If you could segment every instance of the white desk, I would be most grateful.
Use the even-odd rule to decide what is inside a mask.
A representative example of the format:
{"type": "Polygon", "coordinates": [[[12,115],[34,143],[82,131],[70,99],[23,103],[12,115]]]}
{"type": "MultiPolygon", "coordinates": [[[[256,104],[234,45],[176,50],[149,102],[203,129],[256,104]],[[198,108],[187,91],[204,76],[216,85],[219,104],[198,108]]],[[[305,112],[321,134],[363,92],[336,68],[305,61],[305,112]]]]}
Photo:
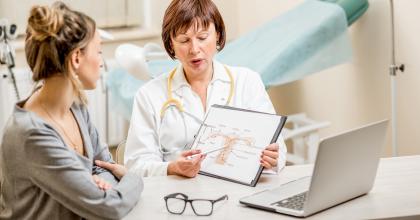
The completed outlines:
{"type": "MultiPolygon", "coordinates": [[[[255,188],[242,185],[200,175],[193,179],[189,179],[173,176],[144,178],[145,188],[137,205],[124,219],[148,219],[152,220],[171,219],[233,219],[237,220],[260,219],[298,219],[293,217],[246,207],[238,203],[240,198],[264,189],[274,187],[303,176],[311,175],[312,165],[303,165],[299,166],[288,166],[278,175],[263,175],[255,188]],[[206,217],[199,217],[195,216],[188,205],[183,215],[174,215],[167,212],[163,198],[166,194],[181,192],[192,198],[199,198],[214,199],[225,194],[229,195],[229,200],[215,209],[212,216],[206,217]]],[[[413,156],[381,159],[374,187],[369,194],[352,200],[309,217],[306,219],[364,219],[393,217],[397,216],[420,215],[420,156],[413,156]]]]}

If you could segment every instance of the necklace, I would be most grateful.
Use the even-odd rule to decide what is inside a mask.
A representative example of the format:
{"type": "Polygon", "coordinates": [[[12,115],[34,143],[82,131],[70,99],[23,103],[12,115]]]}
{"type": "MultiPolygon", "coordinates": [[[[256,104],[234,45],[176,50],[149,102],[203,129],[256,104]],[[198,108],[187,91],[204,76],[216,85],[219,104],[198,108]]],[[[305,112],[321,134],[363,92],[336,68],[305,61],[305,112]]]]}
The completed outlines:
{"type": "MultiPolygon", "coordinates": [[[[79,147],[75,143],[70,137],[67,133],[65,129],[61,126],[61,124],[57,122],[47,110],[44,105],[45,104],[41,102],[41,105],[40,105],[43,110],[48,116],[59,128],[69,140],[70,141],[72,146],[71,147],[77,152],[79,152],[79,147]]],[[[73,120],[72,121],[72,125],[74,125],[73,120]]]]}

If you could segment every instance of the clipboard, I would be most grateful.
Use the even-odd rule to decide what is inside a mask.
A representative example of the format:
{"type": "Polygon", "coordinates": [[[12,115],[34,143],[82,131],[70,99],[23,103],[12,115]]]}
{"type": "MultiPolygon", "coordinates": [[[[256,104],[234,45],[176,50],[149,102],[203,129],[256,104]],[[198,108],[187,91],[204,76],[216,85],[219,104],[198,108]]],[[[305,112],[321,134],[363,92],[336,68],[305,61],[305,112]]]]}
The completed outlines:
{"type": "Polygon", "coordinates": [[[233,182],[255,187],[263,171],[263,166],[260,165],[259,158],[262,150],[268,145],[276,142],[288,117],[273,114],[220,105],[212,105],[198,131],[192,144],[191,149],[199,149],[205,152],[214,149],[220,149],[207,155],[203,161],[199,174],[205,175],[233,182]]]}

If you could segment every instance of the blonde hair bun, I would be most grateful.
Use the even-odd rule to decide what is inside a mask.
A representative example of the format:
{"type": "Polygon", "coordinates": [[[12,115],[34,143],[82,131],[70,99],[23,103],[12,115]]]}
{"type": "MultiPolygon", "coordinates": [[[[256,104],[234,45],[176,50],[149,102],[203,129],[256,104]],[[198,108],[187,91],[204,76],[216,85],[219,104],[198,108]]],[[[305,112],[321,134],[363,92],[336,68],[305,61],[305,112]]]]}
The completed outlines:
{"type": "Polygon", "coordinates": [[[31,8],[30,15],[28,19],[28,30],[30,33],[31,37],[38,41],[42,41],[49,37],[57,37],[57,34],[60,30],[63,25],[64,21],[63,14],[59,8],[61,8],[56,4],[51,7],[47,6],[35,6],[31,8]]]}
{"type": "Polygon", "coordinates": [[[77,94],[79,101],[84,104],[87,102],[83,90],[81,83],[72,77],[72,73],[75,71],[71,63],[71,56],[75,50],[86,48],[95,35],[96,25],[94,20],[81,12],[73,10],[68,7],[61,0],[53,3],[51,7],[45,6],[34,6],[30,11],[26,33],[25,44],[25,54],[27,62],[33,74],[32,78],[34,82],[38,83],[54,75],[61,75],[69,78],[77,94]]]}

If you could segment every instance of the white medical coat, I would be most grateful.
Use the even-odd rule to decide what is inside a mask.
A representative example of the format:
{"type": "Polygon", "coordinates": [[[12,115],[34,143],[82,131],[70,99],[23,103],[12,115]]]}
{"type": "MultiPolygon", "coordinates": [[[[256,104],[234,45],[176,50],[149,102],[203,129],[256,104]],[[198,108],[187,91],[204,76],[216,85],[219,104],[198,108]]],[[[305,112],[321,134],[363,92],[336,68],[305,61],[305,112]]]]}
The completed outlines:
{"type": "MultiPolygon", "coordinates": [[[[160,138],[160,143],[162,148],[169,151],[185,146],[193,141],[194,135],[197,133],[201,123],[205,116],[205,112],[200,98],[191,88],[184,75],[181,63],[177,68],[172,81],[172,97],[180,101],[185,111],[193,115],[201,121],[195,119],[180,112],[177,108],[173,107],[168,108],[165,112],[164,123],[161,123],[161,110],[163,105],[168,99],[168,90],[167,81],[169,73],[163,74],[147,83],[139,89],[135,97],[129,130],[126,144],[124,160],[126,166],[142,176],[150,176],[167,175],[167,167],[170,160],[174,160],[180,152],[174,153],[170,156],[164,156],[161,152],[158,138],[160,138]],[[187,129],[187,133],[185,133],[184,122],[184,118],[187,129]]],[[[234,93],[229,105],[235,107],[270,113],[275,113],[274,108],[266,91],[259,74],[243,67],[233,67],[227,66],[231,73],[234,79],[234,93]]],[[[223,65],[217,61],[213,61],[214,72],[213,77],[207,89],[207,96],[206,111],[213,104],[225,105],[230,93],[230,79],[223,65]]],[[[280,155],[276,171],[284,167],[286,154],[287,150],[282,137],[280,136],[278,141],[280,155]]]]}

